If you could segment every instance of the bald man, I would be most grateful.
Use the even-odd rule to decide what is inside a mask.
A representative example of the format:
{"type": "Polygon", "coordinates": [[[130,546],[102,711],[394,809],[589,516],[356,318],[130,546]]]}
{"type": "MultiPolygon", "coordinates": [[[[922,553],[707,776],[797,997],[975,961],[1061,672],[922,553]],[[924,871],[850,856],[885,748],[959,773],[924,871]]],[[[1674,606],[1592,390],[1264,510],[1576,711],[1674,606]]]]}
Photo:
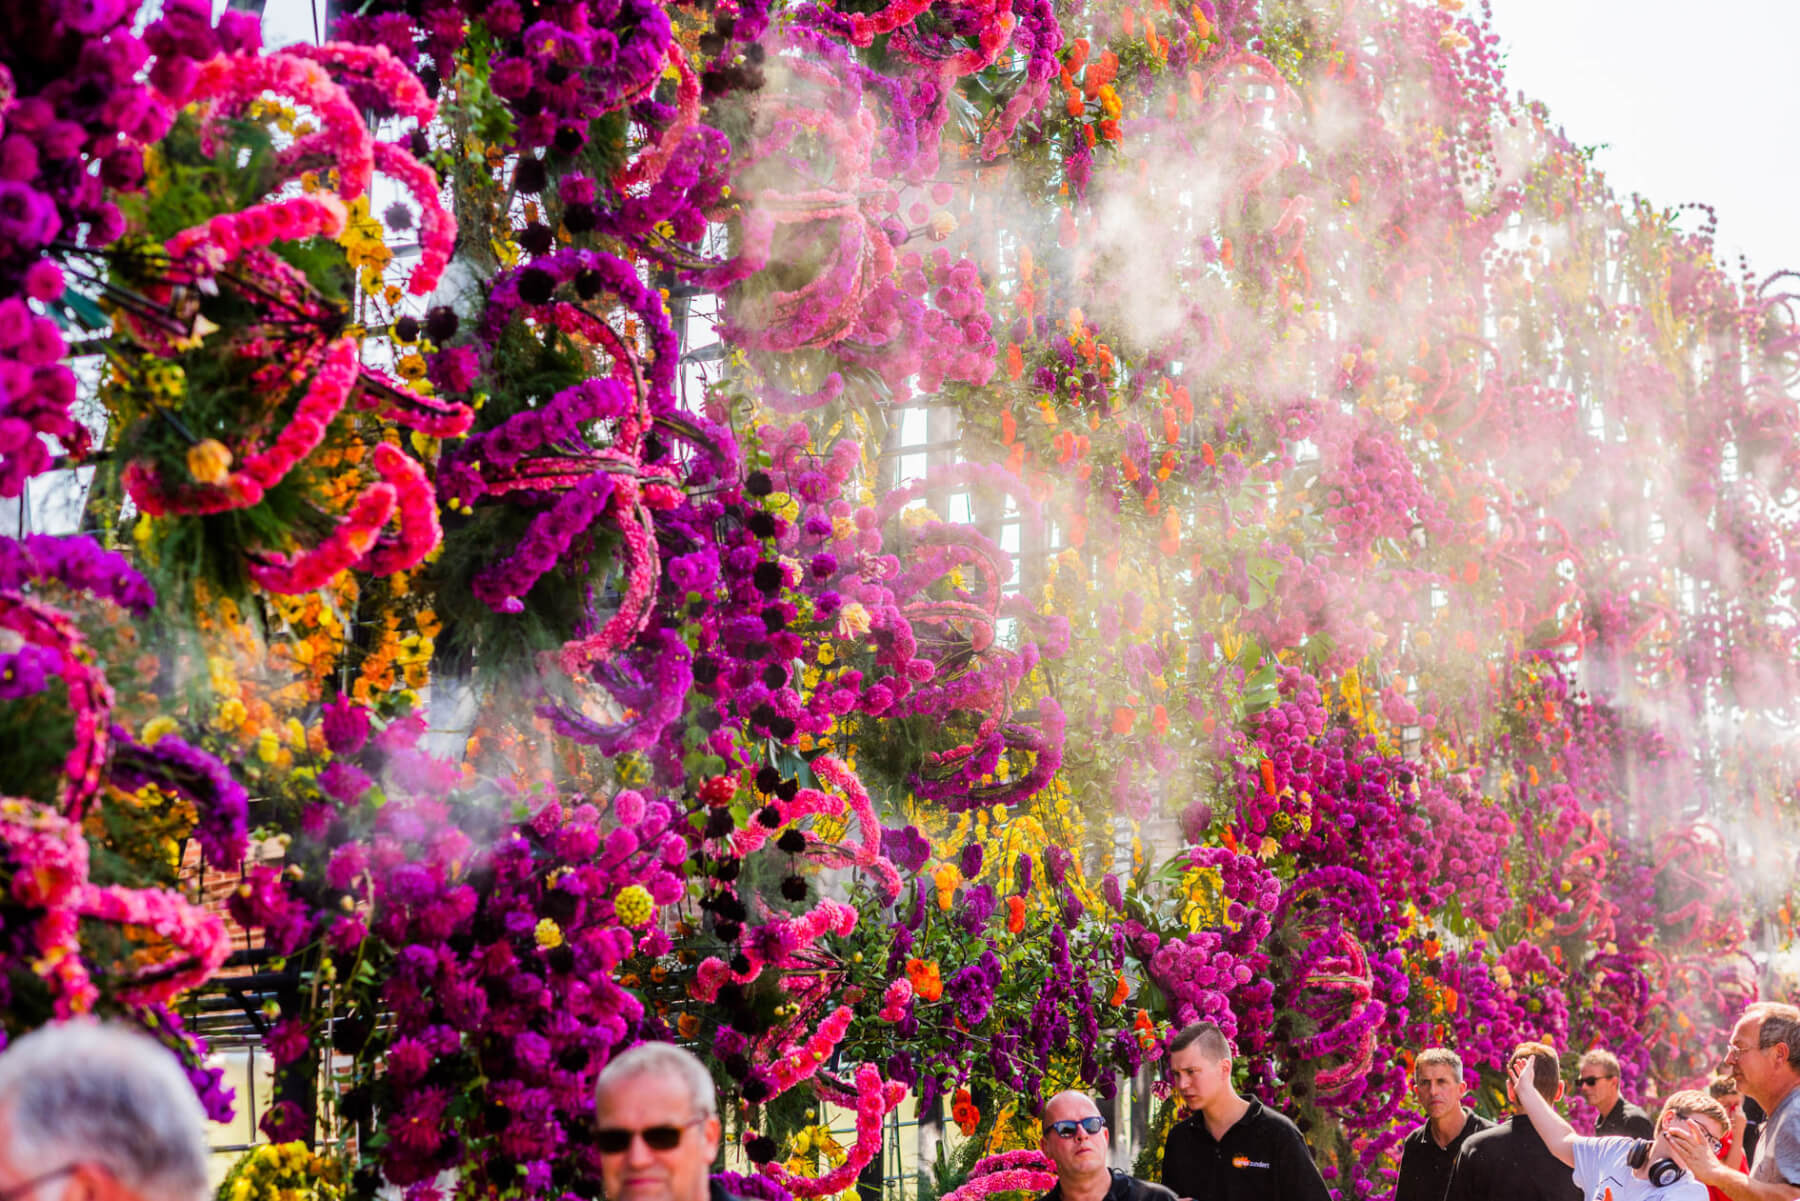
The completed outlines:
{"type": "Polygon", "coordinates": [[[1045,1106],[1040,1150],[1055,1166],[1058,1182],[1037,1201],[1177,1201],[1174,1194],[1162,1185],[1145,1182],[1111,1168],[1108,1162],[1109,1131],[1094,1102],[1084,1092],[1066,1091],[1054,1095],[1045,1106]]]}

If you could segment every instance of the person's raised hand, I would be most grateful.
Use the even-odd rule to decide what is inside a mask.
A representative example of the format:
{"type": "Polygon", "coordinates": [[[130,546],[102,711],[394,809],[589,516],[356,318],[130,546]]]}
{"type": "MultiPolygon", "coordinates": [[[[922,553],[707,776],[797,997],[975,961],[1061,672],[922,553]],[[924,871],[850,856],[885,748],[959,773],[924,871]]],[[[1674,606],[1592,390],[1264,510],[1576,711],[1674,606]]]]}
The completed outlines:
{"type": "Polygon", "coordinates": [[[1679,1123],[1672,1123],[1664,1129],[1672,1153],[1677,1162],[1702,1184],[1717,1183],[1729,1174],[1724,1166],[1713,1153],[1709,1144],[1692,1130],[1679,1123]]]}
{"type": "Polygon", "coordinates": [[[1513,1064],[1510,1071],[1510,1082],[1516,1097],[1522,1097],[1525,1092],[1534,1088],[1535,1064],[1535,1056],[1527,1055],[1522,1057],[1513,1064]]]}

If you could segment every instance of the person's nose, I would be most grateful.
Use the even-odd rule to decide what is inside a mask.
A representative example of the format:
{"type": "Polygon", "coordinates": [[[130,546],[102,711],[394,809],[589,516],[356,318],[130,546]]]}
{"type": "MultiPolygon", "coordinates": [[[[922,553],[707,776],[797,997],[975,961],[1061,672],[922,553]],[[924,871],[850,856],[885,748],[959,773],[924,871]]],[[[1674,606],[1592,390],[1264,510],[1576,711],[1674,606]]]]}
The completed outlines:
{"type": "Polygon", "coordinates": [[[646,1166],[654,1161],[654,1154],[641,1133],[634,1133],[626,1153],[626,1161],[628,1165],[635,1167],[646,1166]]]}

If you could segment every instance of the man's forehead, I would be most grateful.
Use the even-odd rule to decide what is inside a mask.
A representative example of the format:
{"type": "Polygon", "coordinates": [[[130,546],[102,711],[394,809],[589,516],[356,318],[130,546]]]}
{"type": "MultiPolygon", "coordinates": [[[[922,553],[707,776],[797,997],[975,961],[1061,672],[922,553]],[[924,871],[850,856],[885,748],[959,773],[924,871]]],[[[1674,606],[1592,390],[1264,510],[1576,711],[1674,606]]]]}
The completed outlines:
{"type": "Polygon", "coordinates": [[[1096,1104],[1084,1094],[1076,1093],[1065,1093],[1056,1095],[1045,1107],[1045,1123],[1058,1120],[1073,1119],[1098,1115],[1099,1111],[1096,1104]]]}
{"type": "Polygon", "coordinates": [[[1448,1063],[1419,1064],[1415,1069],[1415,1080],[1422,1083],[1446,1081],[1460,1083],[1461,1079],[1448,1063]]]}
{"type": "Polygon", "coordinates": [[[602,1115],[621,1116],[642,1115],[648,1119],[686,1120],[695,1106],[684,1081],[669,1075],[652,1071],[637,1074],[611,1082],[597,1096],[597,1112],[602,1115]]]}

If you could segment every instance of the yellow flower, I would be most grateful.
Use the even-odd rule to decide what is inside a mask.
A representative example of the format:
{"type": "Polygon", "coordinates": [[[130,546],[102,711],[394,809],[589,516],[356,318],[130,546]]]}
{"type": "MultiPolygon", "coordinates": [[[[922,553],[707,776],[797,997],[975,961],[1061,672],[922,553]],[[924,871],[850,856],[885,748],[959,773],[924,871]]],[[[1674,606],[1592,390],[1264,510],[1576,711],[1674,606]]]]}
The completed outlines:
{"type": "Polygon", "coordinates": [[[615,914],[621,923],[629,927],[643,926],[653,919],[655,912],[655,905],[648,891],[640,885],[633,884],[622,889],[614,901],[615,914]]]}
{"type": "Polygon", "coordinates": [[[550,918],[544,918],[537,923],[534,932],[534,937],[538,946],[545,949],[553,949],[562,945],[564,941],[563,934],[558,924],[550,918]]]}
{"type": "Polygon", "coordinates": [[[427,371],[427,365],[424,359],[416,352],[402,357],[396,365],[397,372],[404,378],[408,380],[415,380],[424,377],[427,371]]]}
{"type": "Polygon", "coordinates": [[[221,484],[227,478],[233,459],[231,451],[217,440],[209,438],[197,443],[188,450],[186,457],[187,468],[196,481],[203,484],[221,484]]]}
{"type": "Polygon", "coordinates": [[[175,720],[167,715],[159,715],[146,723],[141,732],[141,741],[147,746],[153,746],[163,737],[174,732],[178,728],[175,720]]]}

